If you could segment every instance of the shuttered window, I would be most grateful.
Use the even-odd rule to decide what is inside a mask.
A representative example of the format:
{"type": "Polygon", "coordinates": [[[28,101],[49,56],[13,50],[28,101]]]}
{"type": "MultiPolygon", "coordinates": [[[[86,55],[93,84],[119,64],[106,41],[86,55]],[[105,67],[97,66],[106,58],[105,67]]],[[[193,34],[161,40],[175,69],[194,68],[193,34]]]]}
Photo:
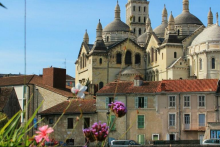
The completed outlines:
{"type": "Polygon", "coordinates": [[[147,108],[147,97],[136,97],[135,100],[135,108],[147,108]]]}
{"type": "Polygon", "coordinates": [[[145,135],[137,135],[137,139],[139,144],[144,145],[145,145],[145,135]]]}
{"type": "Polygon", "coordinates": [[[144,115],[138,115],[138,127],[139,129],[144,128],[144,115]]]}

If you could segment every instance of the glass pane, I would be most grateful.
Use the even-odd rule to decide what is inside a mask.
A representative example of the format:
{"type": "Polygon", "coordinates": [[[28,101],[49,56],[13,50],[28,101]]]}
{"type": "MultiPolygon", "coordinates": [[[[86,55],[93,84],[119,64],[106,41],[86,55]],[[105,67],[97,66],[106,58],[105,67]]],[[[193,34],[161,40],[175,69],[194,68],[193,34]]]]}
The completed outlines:
{"type": "Polygon", "coordinates": [[[205,114],[199,114],[199,126],[205,126],[205,114]]]}

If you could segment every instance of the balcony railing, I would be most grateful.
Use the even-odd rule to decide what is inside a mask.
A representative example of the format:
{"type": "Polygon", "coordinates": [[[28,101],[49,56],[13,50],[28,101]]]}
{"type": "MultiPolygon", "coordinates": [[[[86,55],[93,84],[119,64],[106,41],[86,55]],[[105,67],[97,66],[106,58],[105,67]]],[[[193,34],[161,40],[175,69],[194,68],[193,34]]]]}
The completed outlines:
{"type": "Polygon", "coordinates": [[[197,123],[195,124],[183,124],[182,126],[182,130],[185,131],[205,131],[206,127],[205,128],[205,123],[197,123]]]}

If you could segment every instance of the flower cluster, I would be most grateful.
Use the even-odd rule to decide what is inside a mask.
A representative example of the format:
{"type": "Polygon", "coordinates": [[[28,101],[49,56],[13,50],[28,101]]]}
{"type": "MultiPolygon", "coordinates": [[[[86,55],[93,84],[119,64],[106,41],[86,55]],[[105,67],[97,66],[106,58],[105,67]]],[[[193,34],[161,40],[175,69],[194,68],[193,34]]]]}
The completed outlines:
{"type": "Polygon", "coordinates": [[[108,105],[115,114],[117,117],[121,117],[125,115],[127,113],[127,109],[124,104],[125,103],[123,103],[119,101],[115,101],[114,104],[112,101],[112,103],[108,105]]]}
{"type": "Polygon", "coordinates": [[[98,141],[104,141],[108,135],[108,128],[109,128],[106,123],[101,124],[101,122],[97,123],[94,123],[91,128],[84,129],[83,131],[84,135],[88,138],[90,142],[94,142],[95,140],[98,141]]]}
{"type": "Polygon", "coordinates": [[[52,133],[54,131],[53,128],[49,127],[48,129],[48,125],[40,127],[39,126],[39,131],[36,131],[37,134],[39,134],[35,136],[35,139],[37,143],[41,142],[42,139],[46,139],[44,140],[49,141],[49,137],[48,134],[52,133]]]}

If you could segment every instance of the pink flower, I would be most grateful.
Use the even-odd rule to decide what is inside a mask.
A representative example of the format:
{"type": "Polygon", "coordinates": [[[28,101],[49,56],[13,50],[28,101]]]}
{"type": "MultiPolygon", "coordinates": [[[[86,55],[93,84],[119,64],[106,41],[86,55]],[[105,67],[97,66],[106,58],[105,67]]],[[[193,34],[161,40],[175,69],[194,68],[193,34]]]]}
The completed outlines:
{"type": "Polygon", "coordinates": [[[49,137],[48,134],[52,133],[54,131],[53,128],[49,127],[48,129],[48,125],[40,127],[39,126],[39,131],[36,131],[37,134],[39,134],[35,136],[35,139],[37,143],[41,142],[42,139],[46,139],[44,140],[49,141],[49,137]]]}

